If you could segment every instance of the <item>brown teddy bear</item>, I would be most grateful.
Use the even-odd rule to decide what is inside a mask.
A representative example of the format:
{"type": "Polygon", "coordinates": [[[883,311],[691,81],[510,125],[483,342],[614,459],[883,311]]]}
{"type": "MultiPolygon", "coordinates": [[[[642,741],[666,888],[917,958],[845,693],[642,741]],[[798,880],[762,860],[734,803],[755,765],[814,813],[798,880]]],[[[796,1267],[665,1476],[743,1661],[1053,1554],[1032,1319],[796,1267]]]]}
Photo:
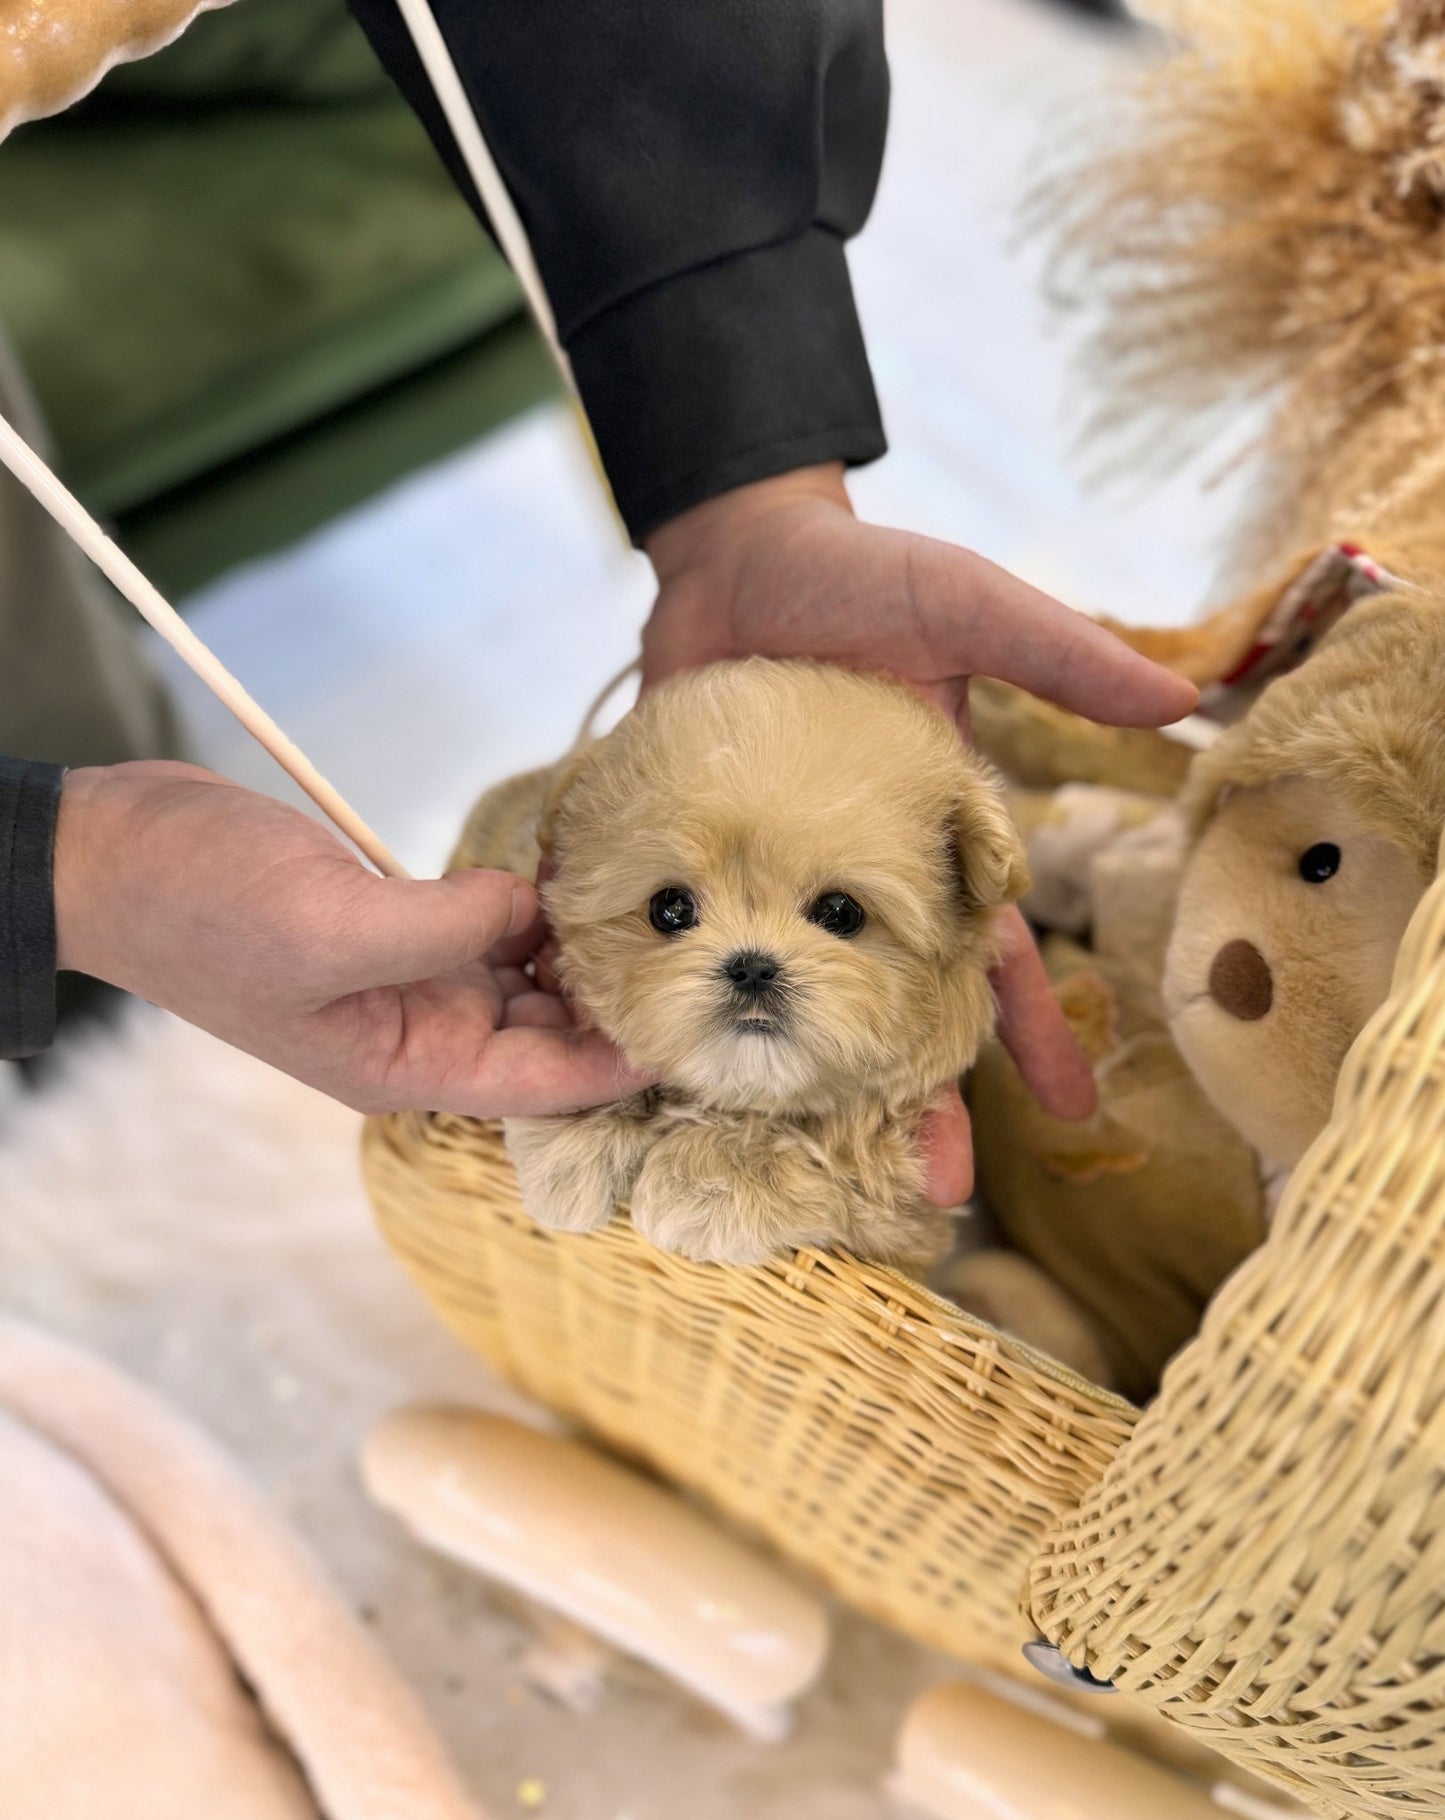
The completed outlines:
{"type": "Polygon", "coordinates": [[[986,1050],[970,1083],[980,1189],[1008,1245],[953,1261],[940,1285],[971,1310],[1135,1399],[1150,1395],[1165,1361],[1192,1332],[1213,1289],[1264,1235],[1270,1176],[1294,1164],[1326,1122],[1344,1053],[1387,993],[1399,938],[1433,874],[1445,812],[1445,593],[1406,589],[1354,608],[1304,666],[1272,683],[1242,720],[1195,760],[1180,812],[1119,792],[1078,785],[1016,804],[1035,880],[1024,907],[1048,927],[1044,957],[1067,1014],[1097,1068],[1101,1110],[1078,1126],[1051,1119],[1033,1104],[1001,1046],[986,1050]],[[1088,932],[1091,950],[1069,937],[1088,932]]]}
{"type": "MultiPolygon", "coordinates": [[[[1096,1061],[1102,1110],[1079,1130],[1048,1121],[1029,1104],[1001,1051],[983,1057],[972,1084],[980,1185],[1011,1248],[956,1261],[945,1286],[969,1307],[1135,1398],[1147,1395],[1219,1280],[1263,1231],[1268,1178],[1293,1165],[1326,1123],[1343,1055],[1388,990],[1399,936],[1436,868],[1445,811],[1445,36],[1445,0],[1273,0],[1269,6],[1180,7],[1154,0],[1163,21],[1185,32],[1177,54],[1145,75],[1132,107],[1110,99],[1103,150],[1050,191],[1062,227],[1064,288],[1106,305],[1090,351],[1109,388],[1099,427],[1117,431],[1127,409],[1144,428],[1140,452],[1196,447],[1261,390],[1274,398],[1258,515],[1240,545],[1249,587],[1201,628],[1122,635],[1202,683],[1215,713],[1243,715],[1196,759],[1182,796],[1183,836],[1167,952],[1159,934],[1160,863],[1135,873],[1155,928],[1122,943],[1111,924],[1138,864],[1121,832],[1053,834],[1056,848],[1083,866],[1094,952],[1047,942],[1049,967],[1096,1061]],[[1095,889],[1113,867],[1112,899],[1095,889]]],[[[1016,699],[998,723],[998,761],[1023,752],[1020,782],[1051,783],[1036,724],[1020,734],[1016,699]]],[[[1148,789],[1149,756],[1110,749],[1096,776],[1148,789]]],[[[1063,879],[1048,908],[1076,933],[1085,925],[1063,879]]],[[[1035,876],[1047,875],[1048,841],[1028,839],[1035,876]]]]}
{"type": "Polygon", "coordinates": [[[1173,1038],[1215,1104],[1270,1163],[1293,1166],[1325,1125],[1344,1054],[1388,992],[1396,953],[1407,922],[1434,874],[1445,815],[1445,592],[1406,590],[1354,609],[1307,664],[1268,689],[1244,721],[1195,762],[1185,800],[1194,835],[1165,966],[1164,1000],[1173,1038]]]}

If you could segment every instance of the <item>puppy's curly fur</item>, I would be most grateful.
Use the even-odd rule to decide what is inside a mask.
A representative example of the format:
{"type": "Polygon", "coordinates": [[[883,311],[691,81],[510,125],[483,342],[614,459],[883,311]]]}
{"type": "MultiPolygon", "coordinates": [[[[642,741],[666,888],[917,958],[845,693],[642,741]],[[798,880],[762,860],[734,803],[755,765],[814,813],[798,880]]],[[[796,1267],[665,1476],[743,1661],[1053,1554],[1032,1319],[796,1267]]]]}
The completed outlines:
{"type": "MultiPolygon", "coordinates": [[[[997,952],[997,911],[1027,888],[1024,853],[987,768],[963,748],[947,718],[896,682],[809,663],[748,660],[682,676],[649,695],[616,730],[567,761],[552,779],[537,834],[552,871],[544,891],[567,991],[585,1015],[662,1084],[618,1104],[568,1117],[508,1121],[507,1140],[528,1210],[544,1225],[583,1231],[605,1223],[625,1200],[636,1225],[659,1246],[700,1260],[749,1264],[803,1244],[844,1246],[856,1254],[923,1268],[948,1247],[949,1219],[924,1201],[917,1129],[930,1099],[971,1062],[995,1018],[987,971],[997,952]],[[652,909],[660,894],[689,906],[680,929],[659,929],[652,909]]],[[[483,863],[489,835],[516,848],[516,784],[510,798],[480,805],[459,858],[483,863]]]]}

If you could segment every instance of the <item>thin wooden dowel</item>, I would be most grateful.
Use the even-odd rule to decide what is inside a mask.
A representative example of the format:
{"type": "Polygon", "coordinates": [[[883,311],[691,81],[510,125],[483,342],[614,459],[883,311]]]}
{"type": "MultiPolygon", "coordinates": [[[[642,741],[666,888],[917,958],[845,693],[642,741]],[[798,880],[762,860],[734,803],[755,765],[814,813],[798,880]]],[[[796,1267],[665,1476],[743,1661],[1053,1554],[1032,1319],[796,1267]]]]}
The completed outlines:
{"type": "Polygon", "coordinates": [[[340,831],[385,876],[404,878],[410,876],[387,847],[196,635],[126,554],[115,544],[4,417],[0,415],[0,459],[151,626],[340,831]]]}

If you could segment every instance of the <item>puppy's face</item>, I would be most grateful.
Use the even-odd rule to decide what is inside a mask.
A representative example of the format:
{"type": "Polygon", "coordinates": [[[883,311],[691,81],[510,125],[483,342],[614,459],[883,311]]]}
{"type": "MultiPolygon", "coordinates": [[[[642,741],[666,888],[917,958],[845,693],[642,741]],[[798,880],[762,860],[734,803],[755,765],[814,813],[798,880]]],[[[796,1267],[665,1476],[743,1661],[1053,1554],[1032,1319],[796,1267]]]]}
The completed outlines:
{"type": "Polygon", "coordinates": [[[897,684],[815,665],[754,660],[687,675],[648,696],[614,733],[587,750],[561,782],[542,830],[556,870],[545,897],[561,946],[563,980],[579,1005],[634,1061],[712,1105],[773,1111],[826,1111],[867,1091],[894,1102],[921,1097],[968,1064],[993,1020],[986,970],[994,952],[993,914],[1027,882],[1021,847],[984,769],[965,752],[945,718],[897,684]]]}

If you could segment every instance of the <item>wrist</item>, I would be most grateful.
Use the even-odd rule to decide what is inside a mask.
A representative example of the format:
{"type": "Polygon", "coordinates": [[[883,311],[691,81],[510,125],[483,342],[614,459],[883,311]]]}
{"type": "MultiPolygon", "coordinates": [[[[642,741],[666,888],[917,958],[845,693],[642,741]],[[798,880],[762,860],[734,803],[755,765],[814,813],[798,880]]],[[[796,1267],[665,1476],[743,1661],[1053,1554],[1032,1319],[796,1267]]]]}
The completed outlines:
{"type": "Polygon", "coordinates": [[[811,504],[821,504],[851,515],[852,509],[845,485],[843,462],[830,462],[791,471],[726,491],[702,502],[658,526],[644,540],[643,546],[661,585],[723,553],[774,515],[811,504]]]}
{"type": "Polygon", "coordinates": [[[99,859],[108,798],[109,767],[85,767],[67,771],[62,784],[54,850],[54,892],[57,970],[95,972],[94,907],[102,893],[96,888],[101,868],[99,859]]]}
{"type": "Polygon", "coordinates": [[[129,974],[133,936],[149,913],[153,887],[165,856],[153,840],[158,814],[157,795],[185,783],[215,784],[215,778],[199,767],[168,760],[135,760],[107,767],[82,767],[67,772],[62,785],[54,848],[54,897],[58,969],[84,972],[132,990],[137,989],[129,974]]]}

